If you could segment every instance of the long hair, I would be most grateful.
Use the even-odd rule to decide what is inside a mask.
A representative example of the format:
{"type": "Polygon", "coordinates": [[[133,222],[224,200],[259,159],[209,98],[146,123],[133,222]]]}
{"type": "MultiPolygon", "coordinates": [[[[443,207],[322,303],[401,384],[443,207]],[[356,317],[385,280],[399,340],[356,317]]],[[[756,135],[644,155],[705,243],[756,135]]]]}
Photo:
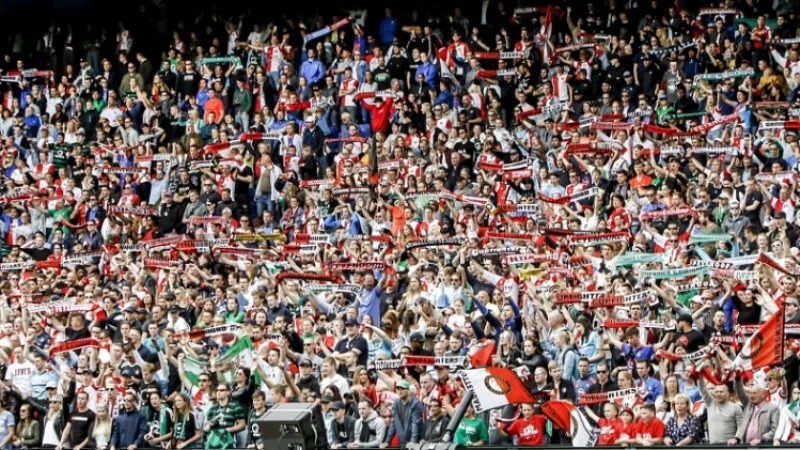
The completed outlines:
{"type": "Polygon", "coordinates": [[[188,417],[189,415],[193,414],[191,406],[191,402],[187,395],[183,393],[176,393],[173,399],[173,409],[175,416],[176,421],[179,419],[183,419],[188,417]],[[176,407],[174,401],[176,397],[181,397],[184,403],[184,406],[180,408],[176,407]]]}

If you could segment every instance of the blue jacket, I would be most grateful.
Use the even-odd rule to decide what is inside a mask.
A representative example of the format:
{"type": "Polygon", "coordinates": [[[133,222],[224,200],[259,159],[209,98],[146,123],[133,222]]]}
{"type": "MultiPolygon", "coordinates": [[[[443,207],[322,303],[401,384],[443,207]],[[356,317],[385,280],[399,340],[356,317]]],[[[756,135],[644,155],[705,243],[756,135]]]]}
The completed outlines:
{"type": "Polygon", "coordinates": [[[381,22],[379,31],[380,39],[383,44],[391,44],[395,36],[398,26],[398,22],[396,18],[392,17],[385,17],[381,22]]]}
{"type": "MultiPolygon", "coordinates": [[[[347,233],[348,235],[355,236],[362,234],[361,223],[360,217],[357,214],[353,213],[349,221],[347,233]]],[[[329,215],[325,220],[324,225],[326,229],[335,229],[343,225],[343,220],[337,220],[334,215],[329,215]]]]}
{"type": "Polygon", "coordinates": [[[402,410],[401,405],[402,400],[398,398],[393,402],[392,411],[393,413],[391,422],[384,442],[390,443],[396,433],[399,438],[399,446],[404,447],[409,443],[419,443],[422,432],[422,428],[423,406],[421,401],[416,397],[409,395],[408,402],[402,410]]]}
{"type": "Polygon", "coordinates": [[[421,72],[424,76],[424,80],[432,89],[436,90],[436,86],[437,66],[430,61],[419,65],[415,73],[415,80],[421,72]]]}
{"type": "Polygon", "coordinates": [[[309,86],[312,86],[319,82],[324,77],[325,73],[325,68],[323,63],[317,59],[312,60],[308,60],[302,63],[300,71],[300,75],[306,79],[309,86]]]}
{"type": "Polygon", "coordinates": [[[137,410],[129,412],[123,409],[117,417],[113,420],[111,434],[110,447],[114,447],[120,449],[125,449],[132,444],[139,448],[143,445],[143,438],[148,430],[148,424],[144,416],[137,410]]]}

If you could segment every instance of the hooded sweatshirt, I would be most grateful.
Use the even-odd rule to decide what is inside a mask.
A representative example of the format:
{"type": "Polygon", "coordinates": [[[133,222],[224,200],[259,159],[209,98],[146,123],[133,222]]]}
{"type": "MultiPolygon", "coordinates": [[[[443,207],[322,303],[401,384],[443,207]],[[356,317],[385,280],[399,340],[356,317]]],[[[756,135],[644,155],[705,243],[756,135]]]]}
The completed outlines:
{"type": "Polygon", "coordinates": [[[356,421],[355,428],[355,432],[356,442],[358,442],[362,448],[377,448],[384,440],[386,432],[386,425],[374,409],[366,419],[360,418],[356,421]]]}

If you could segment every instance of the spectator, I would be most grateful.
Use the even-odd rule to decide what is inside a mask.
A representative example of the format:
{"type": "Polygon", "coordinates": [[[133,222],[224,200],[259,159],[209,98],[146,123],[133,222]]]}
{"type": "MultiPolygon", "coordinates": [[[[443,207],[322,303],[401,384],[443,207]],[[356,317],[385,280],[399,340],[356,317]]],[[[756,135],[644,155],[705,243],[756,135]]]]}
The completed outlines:
{"type": "Polygon", "coordinates": [[[358,402],[358,412],[359,416],[354,426],[355,440],[348,445],[348,448],[374,448],[383,443],[386,435],[386,425],[374,409],[371,401],[365,399],[358,402]]]}
{"type": "Polygon", "coordinates": [[[118,416],[114,418],[111,433],[111,439],[109,445],[110,450],[123,449],[132,450],[144,444],[144,436],[147,432],[148,428],[146,418],[142,416],[136,408],[137,400],[135,396],[131,393],[126,393],[124,397],[124,403],[118,416]]]}

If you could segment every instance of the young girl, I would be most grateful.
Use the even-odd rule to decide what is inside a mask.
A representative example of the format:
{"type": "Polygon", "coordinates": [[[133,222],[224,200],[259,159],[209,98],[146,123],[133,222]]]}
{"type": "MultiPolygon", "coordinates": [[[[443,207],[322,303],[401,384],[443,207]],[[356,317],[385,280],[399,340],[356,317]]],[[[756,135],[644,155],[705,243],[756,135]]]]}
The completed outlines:
{"type": "Polygon", "coordinates": [[[103,449],[108,448],[111,439],[112,419],[109,413],[107,404],[101,403],[97,405],[95,422],[91,438],[97,449],[103,449]]]}
{"type": "Polygon", "coordinates": [[[629,407],[622,410],[620,415],[621,425],[619,429],[619,436],[615,444],[617,445],[626,444],[636,439],[635,425],[634,420],[634,413],[629,407]]]}
{"type": "Polygon", "coordinates": [[[600,430],[598,441],[598,445],[604,446],[613,445],[619,440],[623,429],[623,422],[618,416],[618,406],[612,402],[608,402],[603,407],[604,418],[599,418],[591,408],[586,408],[585,411],[587,416],[598,423],[600,430]]]}
{"type": "Polygon", "coordinates": [[[176,449],[193,448],[200,448],[202,441],[202,429],[198,426],[191,408],[189,399],[184,393],[176,393],[173,398],[174,419],[175,419],[172,436],[173,440],[172,446],[176,449]]]}

